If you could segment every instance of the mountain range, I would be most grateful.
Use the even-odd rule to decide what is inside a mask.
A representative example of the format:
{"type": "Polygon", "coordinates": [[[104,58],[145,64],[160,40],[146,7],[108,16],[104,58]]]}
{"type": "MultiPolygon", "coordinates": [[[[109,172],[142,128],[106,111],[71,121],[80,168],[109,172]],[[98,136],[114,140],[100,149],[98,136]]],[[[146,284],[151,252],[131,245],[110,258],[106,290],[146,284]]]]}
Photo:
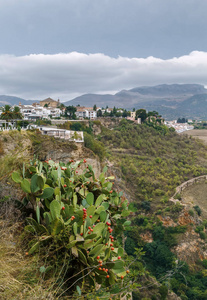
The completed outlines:
{"type": "MultiPolygon", "coordinates": [[[[103,95],[95,94],[85,94],[63,103],[66,105],[74,105],[87,106],[91,107],[96,104],[97,107],[105,108],[106,106],[111,107],[124,108],[128,110],[144,108],[149,111],[156,110],[167,120],[175,119],[180,117],[184,117],[190,119],[197,119],[203,120],[207,119],[207,90],[203,85],[197,84],[161,84],[163,85],[138,87],[128,90],[122,90],[114,95],[108,94],[103,95]]],[[[17,104],[20,102],[23,104],[30,104],[38,101],[26,100],[11,96],[0,96],[0,105],[10,104],[11,105],[17,104]]]]}

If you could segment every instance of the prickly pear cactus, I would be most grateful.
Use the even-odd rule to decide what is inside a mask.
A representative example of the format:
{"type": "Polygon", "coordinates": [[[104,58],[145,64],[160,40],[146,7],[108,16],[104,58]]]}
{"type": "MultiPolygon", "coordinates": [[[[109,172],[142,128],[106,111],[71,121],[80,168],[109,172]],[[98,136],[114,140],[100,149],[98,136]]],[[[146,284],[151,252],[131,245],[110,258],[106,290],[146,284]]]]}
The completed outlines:
{"type": "Polygon", "coordinates": [[[74,281],[78,283],[78,290],[79,294],[87,285],[87,288],[94,289],[98,285],[111,286],[120,281],[123,285],[123,280],[129,271],[126,269],[124,258],[126,254],[118,241],[126,227],[131,223],[126,219],[130,212],[128,208],[128,201],[122,197],[122,193],[117,193],[113,188],[113,177],[106,177],[106,166],[97,180],[91,166],[87,164],[86,159],[75,162],[71,160],[67,164],[61,163],[57,163],[50,159],[44,162],[33,159],[30,164],[22,173],[14,172],[11,177],[16,183],[20,185],[25,194],[24,201],[25,205],[32,205],[36,218],[27,218],[27,223],[25,230],[34,237],[30,245],[29,254],[34,255],[37,251],[40,252],[50,248],[58,257],[66,255],[70,258],[66,274],[70,274],[72,287],[74,281]],[[84,171],[80,171],[80,165],[85,165],[84,171]]]}

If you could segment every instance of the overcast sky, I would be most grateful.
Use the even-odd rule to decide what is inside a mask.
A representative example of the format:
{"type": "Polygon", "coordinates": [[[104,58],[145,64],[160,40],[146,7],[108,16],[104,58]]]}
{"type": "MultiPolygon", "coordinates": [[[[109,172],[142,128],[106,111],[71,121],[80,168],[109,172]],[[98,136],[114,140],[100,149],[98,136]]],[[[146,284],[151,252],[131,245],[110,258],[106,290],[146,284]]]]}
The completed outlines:
{"type": "Polygon", "coordinates": [[[29,99],[43,99],[49,96],[64,101],[69,100],[78,95],[86,93],[114,93],[122,89],[127,89],[144,85],[154,85],[164,83],[199,83],[207,85],[207,1],[202,0],[61,0],[0,0],[0,94],[14,95],[29,99]]]}

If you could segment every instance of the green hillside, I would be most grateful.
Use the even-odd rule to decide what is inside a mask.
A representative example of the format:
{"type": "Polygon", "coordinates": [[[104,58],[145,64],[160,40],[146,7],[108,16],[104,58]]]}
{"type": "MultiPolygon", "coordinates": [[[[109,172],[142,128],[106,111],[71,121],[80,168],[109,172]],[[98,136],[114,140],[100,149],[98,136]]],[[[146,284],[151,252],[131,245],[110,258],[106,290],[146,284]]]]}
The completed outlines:
{"type": "MultiPolygon", "coordinates": [[[[205,276],[206,260],[199,261],[197,255],[192,265],[191,254],[186,252],[186,261],[179,260],[179,264],[175,266],[176,254],[176,248],[191,232],[201,238],[204,242],[198,242],[201,248],[205,249],[205,241],[206,237],[205,228],[207,223],[205,219],[200,219],[201,209],[195,204],[187,209],[179,203],[175,204],[168,199],[175,193],[176,187],[187,180],[207,173],[207,148],[201,141],[173,132],[164,126],[158,126],[150,127],[146,124],[138,125],[122,120],[119,126],[110,131],[102,126],[102,132],[94,142],[98,140],[104,145],[107,159],[113,164],[112,169],[117,178],[118,184],[117,188],[123,189],[126,195],[134,204],[137,209],[137,214],[133,221],[131,229],[126,234],[125,250],[132,256],[136,247],[144,249],[143,263],[148,271],[165,287],[169,287],[183,299],[206,299],[207,282],[205,276]],[[162,224],[161,219],[171,220],[167,226],[162,224]],[[188,217],[188,222],[181,222],[184,214],[188,217]],[[171,277],[167,277],[168,272],[171,272],[171,277]],[[145,236],[145,240],[139,238],[145,236]]],[[[160,297],[158,291],[154,290],[143,293],[139,289],[134,294],[134,299],[144,299],[148,295],[146,299],[169,299],[160,297]],[[153,293],[158,295],[153,297],[153,293]]],[[[142,276],[138,276],[139,280],[145,285],[142,276]]],[[[177,194],[178,199],[182,197],[177,194]]],[[[187,242],[191,242],[190,237],[187,242]]],[[[142,271],[141,264],[139,267],[142,271]]]]}
{"type": "Polygon", "coordinates": [[[164,195],[169,196],[174,193],[176,186],[189,179],[207,173],[207,149],[199,140],[195,140],[185,136],[176,134],[164,126],[160,126],[156,128],[150,127],[146,125],[137,125],[129,123],[123,119],[118,127],[113,130],[102,129],[102,134],[98,137],[105,146],[108,159],[114,162],[115,166],[119,167],[122,174],[122,178],[127,184],[134,200],[139,201],[149,200],[164,195]]]}
{"type": "Polygon", "coordinates": [[[135,300],[173,299],[173,292],[183,300],[191,299],[195,300],[206,299],[207,289],[206,229],[207,225],[198,202],[193,205],[182,206],[182,195],[177,195],[177,204],[169,200],[175,192],[175,188],[184,181],[207,173],[207,147],[201,142],[184,135],[180,135],[160,124],[147,124],[137,125],[123,119],[120,123],[111,121],[102,125],[99,121],[90,122],[88,127],[80,122],[79,130],[85,130],[85,148],[63,141],[59,141],[49,137],[45,138],[35,131],[1,133],[0,138],[1,173],[0,230],[2,238],[0,245],[0,267],[3,273],[0,277],[0,294],[3,299],[13,299],[14,295],[28,299],[107,299],[121,299],[123,293],[132,292],[135,300]],[[104,167],[104,173],[95,178],[92,167],[86,162],[95,158],[96,154],[96,161],[101,161],[102,167],[108,164],[108,170],[104,167]],[[196,245],[196,253],[191,252],[190,246],[184,250],[180,248],[183,243],[196,245]],[[13,206],[15,198],[24,203],[22,207],[18,201],[18,208],[13,206]],[[76,153],[77,164],[67,158],[76,153]],[[99,255],[99,251],[102,258],[96,267],[95,260],[99,255]],[[13,177],[14,182],[10,179],[13,170],[17,171],[13,177]],[[89,231],[84,231],[84,219],[89,231]],[[30,215],[29,224],[24,219],[30,215]],[[112,228],[113,237],[108,236],[112,228]],[[56,162],[64,157],[64,162],[56,162]],[[89,211],[85,214],[83,208],[89,211]],[[21,165],[25,162],[25,168],[21,165]],[[38,204],[38,210],[34,203],[38,204]],[[38,155],[42,162],[37,159],[38,155]],[[129,206],[126,197],[130,202],[129,206]]]}

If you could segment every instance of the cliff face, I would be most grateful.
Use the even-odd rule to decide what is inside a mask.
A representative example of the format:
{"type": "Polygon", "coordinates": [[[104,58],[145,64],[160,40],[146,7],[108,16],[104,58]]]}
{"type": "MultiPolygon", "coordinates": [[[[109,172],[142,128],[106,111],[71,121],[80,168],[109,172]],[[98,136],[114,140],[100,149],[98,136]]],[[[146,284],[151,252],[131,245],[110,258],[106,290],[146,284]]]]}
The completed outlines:
{"type": "MultiPolygon", "coordinates": [[[[187,262],[191,266],[195,266],[198,259],[202,260],[207,258],[207,251],[206,242],[202,239],[201,239],[199,234],[195,232],[195,227],[201,224],[201,218],[197,216],[191,216],[185,208],[183,208],[178,217],[176,222],[169,216],[164,217],[160,215],[157,216],[162,223],[163,227],[167,227],[186,226],[187,228],[186,232],[182,233],[181,232],[177,238],[179,240],[177,245],[170,250],[174,252],[179,260],[187,262]]],[[[139,235],[147,243],[153,242],[152,234],[148,231],[139,235]]]]}

